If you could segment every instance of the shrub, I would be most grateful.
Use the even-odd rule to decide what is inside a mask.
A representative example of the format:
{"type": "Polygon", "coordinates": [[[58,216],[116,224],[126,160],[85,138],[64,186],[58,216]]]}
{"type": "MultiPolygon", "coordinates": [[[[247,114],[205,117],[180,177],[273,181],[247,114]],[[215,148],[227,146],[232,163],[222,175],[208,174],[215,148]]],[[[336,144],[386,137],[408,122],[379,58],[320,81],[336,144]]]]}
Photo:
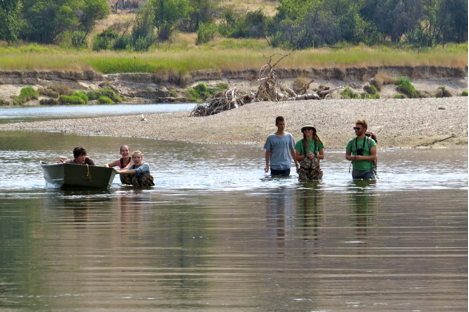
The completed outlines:
{"type": "Polygon", "coordinates": [[[60,84],[54,84],[48,88],[53,89],[51,90],[55,91],[60,95],[65,95],[69,96],[73,93],[71,89],[67,86],[60,84]]]}
{"type": "Polygon", "coordinates": [[[396,94],[395,97],[395,99],[405,99],[406,97],[402,94],[396,94]]]}
{"type": "Polygon", "coordinates": [[[445,97],[452,97],[452,93],[448,90],[447,91],[445,86],[440,86],[437,90],[436,94],[434,95],[438,98],[445,97]]]}
{"type": "Polygon", "coordinates": [[[92,90],[87,93],[88,98],[91,102],[91,100],[95,100],[100,99],[98,98],[102,95],[101,94],[100,90],[92,90]]]}
{"type": "Polygon", "coordinates": [[[105,96],[101,96],[100,98],[99,96],[98,103],[101,104],[114,104],[113,100],[112,100],[109,98],[105,96]]]}
{"type": "Polygon", "coordinates": [[[21,88],[20,95],[18,96],[12,96],[13,101],[14,105],[21,105],[31,100],[40,98],[39,97],[39,92],[31,87],[21,88]]]}
{"type": "Polygon", "coordinates": [[[0,99],[0,105],[10,105],[10,102],[9,101],[4,99],[0,99]]]}
{"type": "Polygon", "coordinates": [[[71,40],[73,46],[78,49],[84,48],[88,48],[88,45],[86,39],[86,33],[83,31],[76,31],[72,33],[72,37],[71,40]]]}
{"type": "Polygon", "coordinates": [[[84,104],[88,104],[88,99],[87,95],[83,92],[78,92],[76,91],[72,93],[72,96],[76,96],[80,98],[84,101],[84,104]]]}
{"type": "Polygon", "coordinates": [[[53,98],[57,98],[59,97],[59,93],[49,88],[39,88],[38,90],[39,94],[47,96],[53,98]]]}
{"type": "Polygon", "coordinates": [[[212,40],[217,32],[217,26],[214,21],[211,23],[206,23],[208,24],[200,23],[199,24],[199,28],[197,32],[196,44],[198,45],[201,44],[206,43],[212,40]]]}
{"type": "Polygon", "coordinates": [[[397,90],[398,91],[405,94],[408,98],[418,98],[418,95],[409,78],[401,76],[398,76],[396,80],[396,84],[398,85],[397,90]]]}
{"type": "Polygon", "coordinates": [[[74,95],[69,96],[65,95],[61,95],[59,101],[62,104],[85,104],[85,101],[79,96],[72,96],[74,95]]]}
{"type": "Polygon", "coordinates": [[[132,44],[132,37],[129,35],[127,35],[123,34],[115,39],[112,46],[114,50],[125,50],[130,48],[132,44]]]}
{"type": "Polygon", "coordinates": [[[50,99],[41,99],[39,103],[42,105],[56,105],[60,104],[58,100],[53,98],[48,98],[50,99]]]}
{"type": "Polygon", "coordinates": [[[350,89],[352,88],[346,87],[341,93],[343,99],[358,99],[359,97],[359,95],[353,92],[354,91],[350,89]]]}
{"type": "Polygon", "coordinates": [[[383,85],[390,84],[394,84],[396,83],[396,79],[391,77],[386,74],[388,73],[380,72],[371,80],[370,84],[375,86],[377,89],[377,91],[381,91],[383,85]]]}
{"type": "Polygon", "coordinates": [[[462,96],[468,96],[468,91],[462,91],[462,96]]]}

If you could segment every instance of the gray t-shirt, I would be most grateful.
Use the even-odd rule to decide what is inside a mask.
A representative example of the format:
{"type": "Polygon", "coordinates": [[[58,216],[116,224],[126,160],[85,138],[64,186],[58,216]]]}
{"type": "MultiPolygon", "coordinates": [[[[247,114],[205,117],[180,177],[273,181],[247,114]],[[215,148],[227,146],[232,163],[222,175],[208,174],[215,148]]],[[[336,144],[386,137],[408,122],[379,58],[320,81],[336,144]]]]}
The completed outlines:
{"type": "Polygon", "coordinates": [[[264,146],[266,150],[270,151],[270,168],[276,170],[283,170],[290,169],[292,157],[291,156],[291,149],[294,149],[295,145],[293,136],[290,133],[286,132],[283,136],[279,136],[274,133],[269,135],[264,146]]]}

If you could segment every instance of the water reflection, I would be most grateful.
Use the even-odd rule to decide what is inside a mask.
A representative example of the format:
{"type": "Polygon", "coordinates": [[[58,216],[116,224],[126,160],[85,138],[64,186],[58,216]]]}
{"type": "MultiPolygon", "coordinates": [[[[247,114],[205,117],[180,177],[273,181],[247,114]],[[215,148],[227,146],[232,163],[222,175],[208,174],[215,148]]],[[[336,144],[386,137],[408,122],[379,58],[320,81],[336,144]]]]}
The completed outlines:
{"type": "Polygon", "coordinates": [[[316,242],[320,239],[320,229],[324,220],[324,192],[322,191],[320,182],[304,182],[297,192],[297,216],[298,222],[296,226],[302,229],[303,235],[302,234],[304,240],[312,240],[316,242]]]}
{"type": "Polygon", "coordinates": [[[350,213],[351,221],[355,223],[356,229],[356,240],[348,243],[355,243],[357,247],[357,255],[367,255],[367,242],[369,229],[373,226],[373,218],[376,214],[378,210],[378,206],[376,198],[375,187],[378,180],[352,180],[350,187],[351,191],[349,193],[350,213]]]}

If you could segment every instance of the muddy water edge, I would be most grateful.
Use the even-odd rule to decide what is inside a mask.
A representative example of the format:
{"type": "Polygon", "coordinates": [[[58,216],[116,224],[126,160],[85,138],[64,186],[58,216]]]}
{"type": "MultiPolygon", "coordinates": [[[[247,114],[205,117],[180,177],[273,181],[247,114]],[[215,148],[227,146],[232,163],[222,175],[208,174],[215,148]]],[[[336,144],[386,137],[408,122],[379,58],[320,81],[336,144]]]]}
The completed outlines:
{"type": "Polygon", "coordinates": [[[196,144],[148,139],[79,136],[61,133],[1,131],[0,140],[0,162],[4,171],[0,178],[0,309],[11,311],[148,311],[158,309],[168,311],[194,310],[213,311],[340,311],[345,310],[378,311],[467,311],[467,182],[467,149],[392,149],[379,151],[379,180],[371,182],[352,181],[342,150],[326,150],[326,159],[322,164],[325,179],[318,183],[300,183],[295,176],[285,179],[270,179],[263,174],[263,150],[258,147],[240,145],[196,144]],[[126,143],[133,150],[141,149],[157,183],[153,189],[130,189],[120,187],[116,178],[110,191],[76,190],[61,190],[45,184],[38,161],[54,162],[61,156],[70,156],[73,146],[83,145],[98,165],[118,158],[118,148],[126,143]]]}

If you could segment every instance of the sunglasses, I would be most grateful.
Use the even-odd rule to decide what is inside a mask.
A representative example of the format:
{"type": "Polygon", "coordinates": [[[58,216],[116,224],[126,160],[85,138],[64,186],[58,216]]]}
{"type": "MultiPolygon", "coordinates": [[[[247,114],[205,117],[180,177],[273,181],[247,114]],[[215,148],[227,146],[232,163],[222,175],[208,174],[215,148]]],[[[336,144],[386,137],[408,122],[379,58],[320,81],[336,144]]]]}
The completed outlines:
{"type": "Polygon", "coordinates": [[[359,127],[353,127],[354,130],[360,130],[363,128],[359,127]]]}
{"type": "Polygon", "coordinates": [[[311,131],[314,129],[312,128],[304,128],[304,131],[311,131]]]}

